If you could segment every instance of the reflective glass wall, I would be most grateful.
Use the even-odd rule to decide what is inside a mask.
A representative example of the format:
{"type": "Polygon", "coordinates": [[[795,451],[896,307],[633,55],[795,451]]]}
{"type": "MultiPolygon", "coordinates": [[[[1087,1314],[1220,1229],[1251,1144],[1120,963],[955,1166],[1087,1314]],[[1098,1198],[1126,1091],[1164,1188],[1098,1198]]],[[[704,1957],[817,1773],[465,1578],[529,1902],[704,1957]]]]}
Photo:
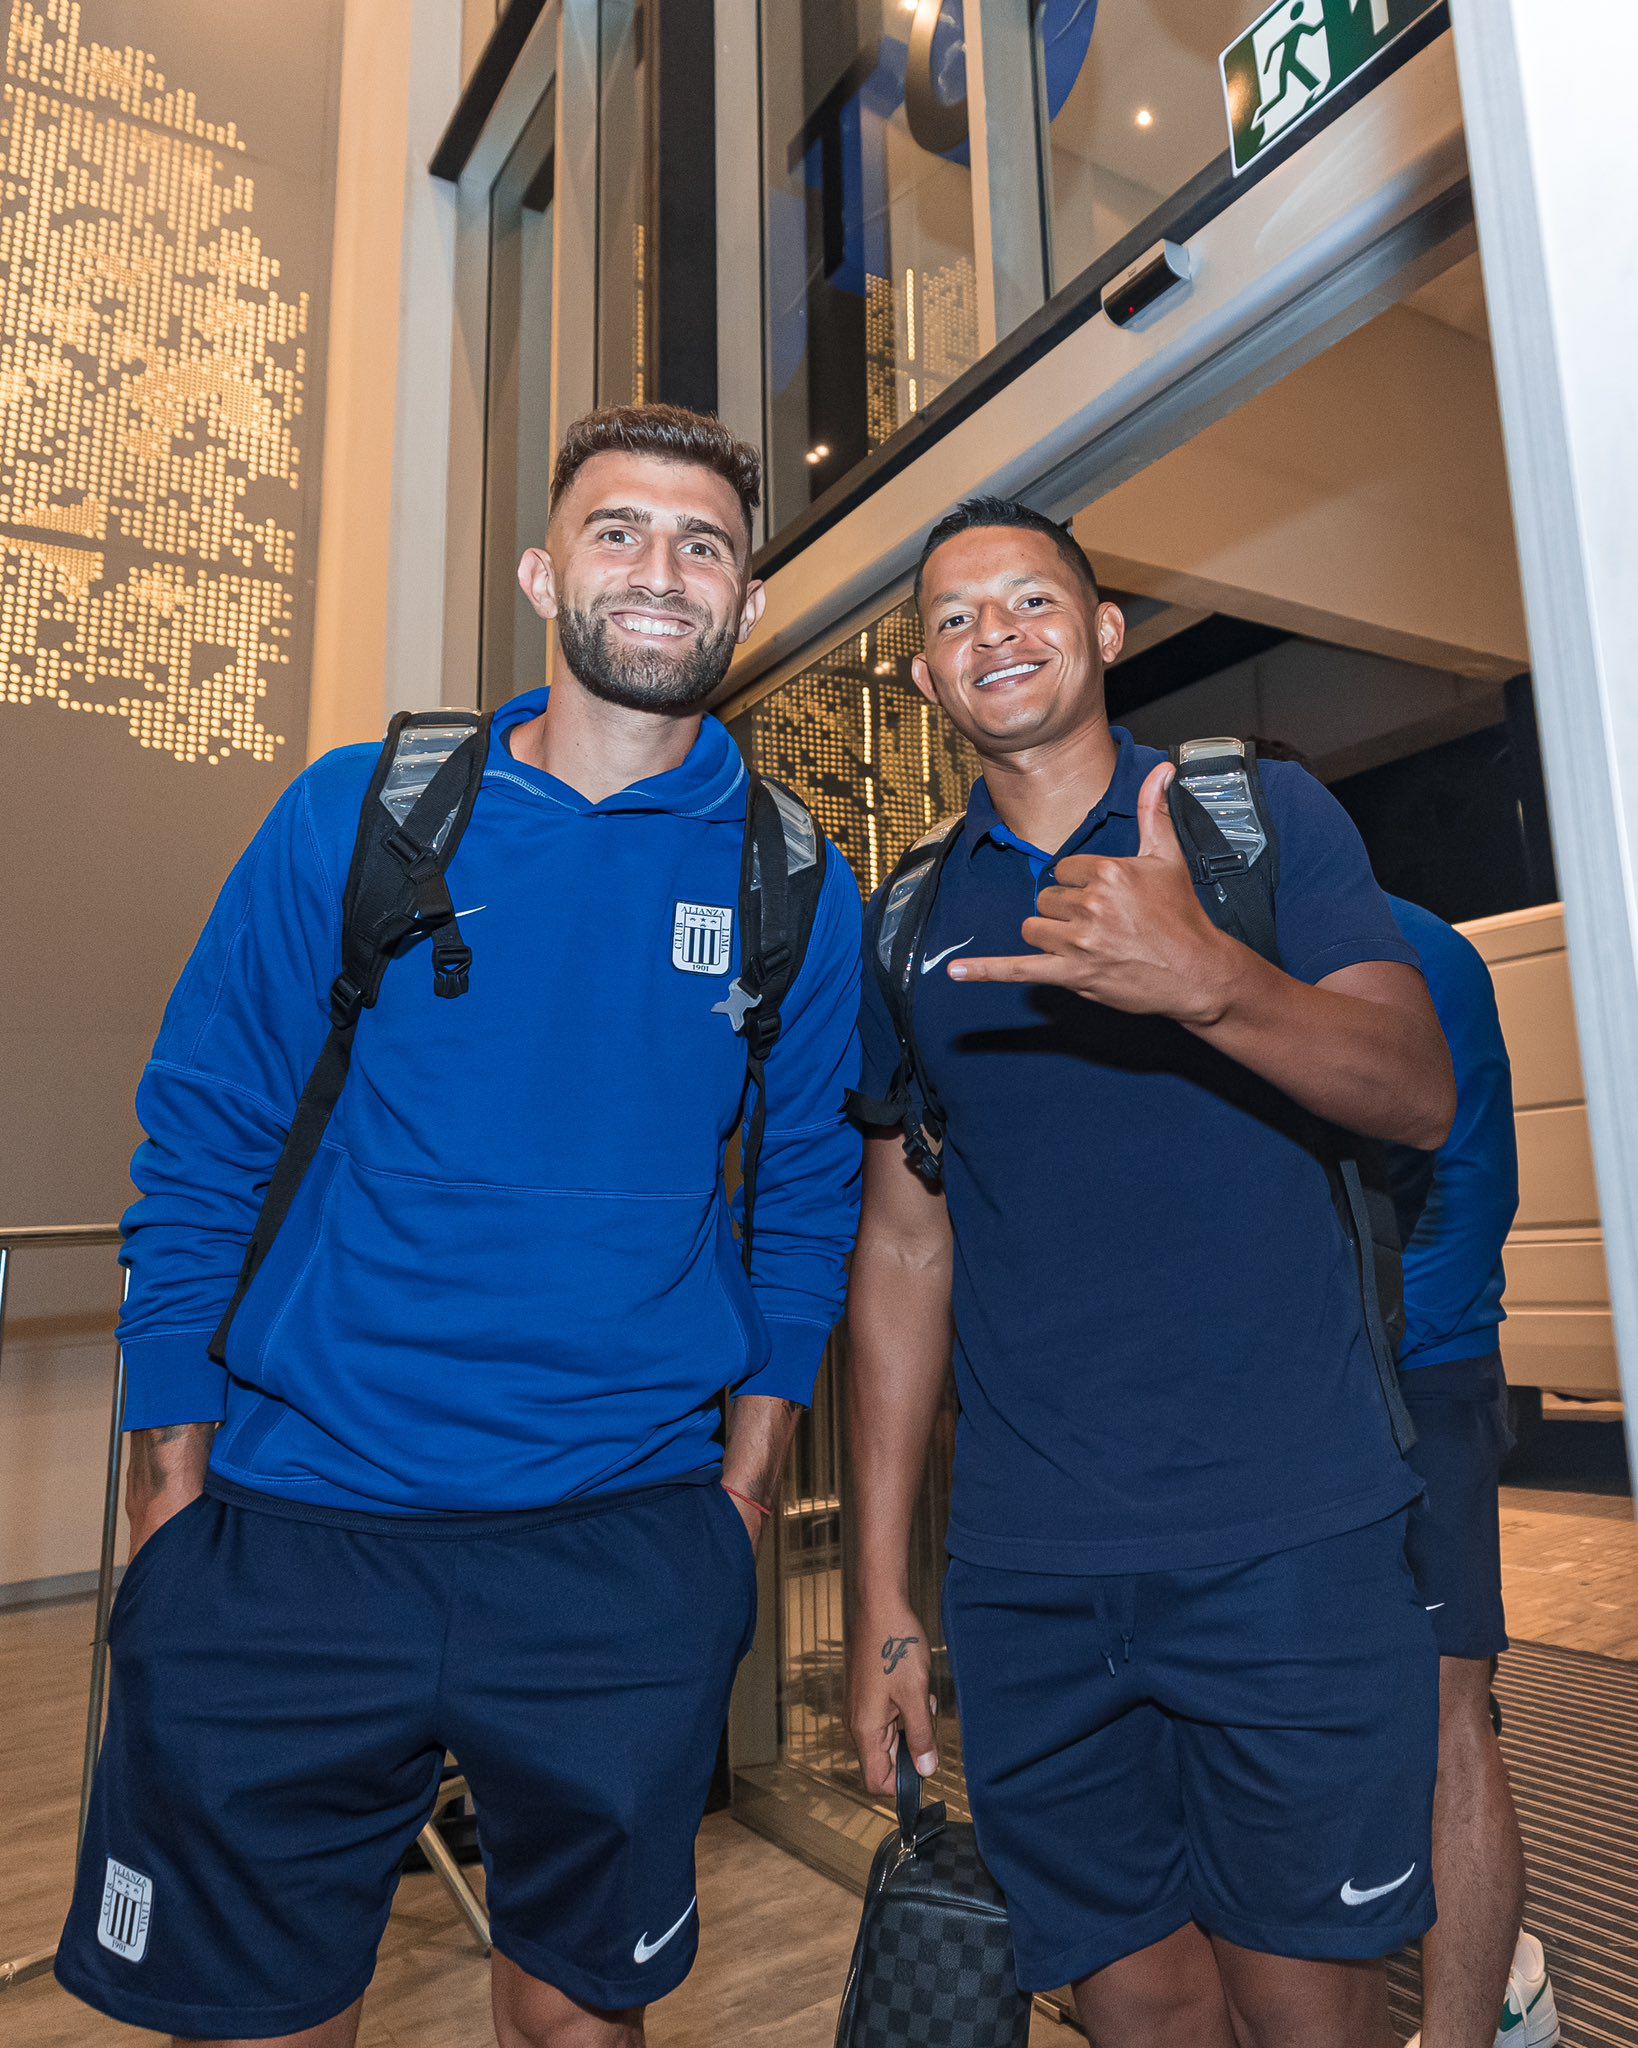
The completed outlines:
{"type": "Polygon", "coordinates": [[[490,303],[485,452],[481,704],[487,709],[545,681],[548,630],[518,587],[515,570],[523,550],[540,543],[545,534],[551,454],[550,422],[553,234],[553,95],[546,95],[525,127],[494,186],[490,205],[490,303]]]}
{"type": "Polygon", "coordinates": [[[820,493],[881,444],[976,359],[979,351],[961,0],[762,0],[767,425],[770,532],[788,524],[820,493]]]}
{"type": "Polygon", "coordinates": [[[979,251],[993,245],[1000,268],[1014,244],[1043,240],[1050,261],[1037,298],[996,291],[997,342],[1046,298],[1097,265],[1140,226],[1161,234],[1178,199],[1219,182],[1231,189],[1219,53],[1245,25],[1245,0],[1042,0],[1027,9],[990,0],[982,25],[994,76],[988,141],[975,127],[969,92],[969,34],[986,0],[760,0],[762,107],[765,395],[770,534],[789,528],[815,500],[872,454],[980,358],[985,318],[979,251]],[[1008,172],[990,180],[996,210],[987,245],[975,219],[974,149],[1008,172]],[[1005,99],[1006,79],[1031,80],[1022,100],[1005,99]]]}
{"type": "MultiPolygon", "coordinates": [[[[922,641],[914,607],[905,603],[840,643],[734,723],[734,733],[755,767],[798,788],[868,894],[930,825],[962,808],[977,771],[977,759],[949,722],[913,689],[909,663],[922,641]]],[[[787,1473],[776,1560],[780,1752],[782,1762],[858,1794],[862,1789],[845,1722],[843,1620],[848,1597],[842,1400],[845,1381],[845,1331],[830,1345],[812,1409],[801,1422],[787,1473]]],[[[929,1634],[941,1707],[942,1795],[966,1811],[954,1697],[940,1619],[955,1413],[952,1388],[938,1422],[912,1535],[912,1598],[929,1634]]]]}
{"type": "Polygon", "coordinates": [[[1067,0],[1042,10],[1043,72],[1047,103],[1050,228],[1054,289],[1069,282],[1147,219],[1225,152],[1228,138],[1218,55],[1245,27],[1251,11],[1241,0],[1089,0],[1067,0]]]}
{"type": "Polygon", "coordinates": [[[601,0],[599,19],[599,120],[598,405],[640,402],[658,395],[651,388],[649,356],[651,344],[649,188],[652,120],[651,97],[653,24],[649,9],[658,0],[601,0]]]}

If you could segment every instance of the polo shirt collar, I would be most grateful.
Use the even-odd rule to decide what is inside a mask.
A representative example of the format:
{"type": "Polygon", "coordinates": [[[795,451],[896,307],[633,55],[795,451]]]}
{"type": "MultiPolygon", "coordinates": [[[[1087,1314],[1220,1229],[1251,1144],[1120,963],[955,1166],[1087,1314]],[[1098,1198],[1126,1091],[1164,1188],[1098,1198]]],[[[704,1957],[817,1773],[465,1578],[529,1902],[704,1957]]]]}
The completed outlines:
{"type": "MultiPolygon", "coordinates": [[[[1065,843],[1056,853],[1067,852],[1110,816],[1137,817],[1139,796],[1145,772],[1137,757],[1136,745],[1129,731],[1116,725],[1110,729],[1118,750],[1115,766],[1107,791],[1065,843]]],[[[963,828],[963,843],[969,859],[975,855],[980,845],[991,839],[1006,846],[1020,844],[1000,818],[984,779],[980,777],[971,791],[963,828]]]]}

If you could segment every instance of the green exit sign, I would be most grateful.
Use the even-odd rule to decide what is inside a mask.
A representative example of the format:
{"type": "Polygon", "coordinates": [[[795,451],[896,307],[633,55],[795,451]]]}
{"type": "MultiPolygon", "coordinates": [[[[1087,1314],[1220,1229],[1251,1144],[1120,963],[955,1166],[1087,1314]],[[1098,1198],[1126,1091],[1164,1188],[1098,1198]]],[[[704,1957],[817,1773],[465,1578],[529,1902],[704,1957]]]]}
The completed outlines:
{"type": "Polygon", "coordinates": [[[1325,103],[1437,4],[1437,0],[1278,0],[1221,54],[1220,65],[1229,119],[1234,173],[1238,175],[1325,103]]]}

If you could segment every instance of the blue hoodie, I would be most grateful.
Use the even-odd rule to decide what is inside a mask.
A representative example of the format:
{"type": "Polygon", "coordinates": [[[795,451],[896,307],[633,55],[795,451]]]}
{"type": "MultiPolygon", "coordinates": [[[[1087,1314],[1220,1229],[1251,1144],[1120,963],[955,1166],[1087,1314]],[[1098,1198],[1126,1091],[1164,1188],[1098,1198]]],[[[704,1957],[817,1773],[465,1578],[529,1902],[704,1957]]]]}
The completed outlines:
{"type": "Polygon", "coordinates": [[[1503,1251],[1519,1202],[1517,1146],[1509,1060],[1489,969],[1471,942],[1421,906],[1390,896],[1389,903],[1402,934],[1418,953],[1434,1006],[1450,1047],[1459,1099],[1455,1119],[1445,1143],[1434,1154],[1389,1146],[1388,1165],[1404,1246],[1406,1333],[1398,1356],[1401,1372],[1486,1356],[1496,1350],[1505,1284],[1503,1251]]]}
{"type": "Polygon", "coordinates": [[[123,1222],[130,1288],[121,1330],[129,1377],[126,1429],[219,1420],[212,1470],[255,1490],[334,1508],[406,1513],[519,1510],[714,1469],[720,1391],[807,1400],[841,1301],[857,1216],[860,1143],[842,1108],[856,1074],[860,902],[851,870],[833,850],[809,951],[771,1059],[751,1278],[732,1235],[722,1162],[742,1106],[746,1049],[718,1004],[738,967],[738,932],[721,973],[698,972],[673,936],[681,904],[736,909],[748,783],[727,730],[708,717],[686,762],[597,803],[511,756],[505,735],[545,706],[536,690],[497,713],[481,792],[448,878],[474,962],[468,994],[438,1000],[425,946],[389,966],[378,1005],[362,1017],[349,1078],[320,1152],[231,1329],[226,1372],[207,1356],[301,1087],[327,1033],[327,990],[339,966],[341,895],[377,746],[336,750],[289,788],[228,880],[170,1003],[137,1099],[145,1133],[131,1171],[141,1194],[123,1222]]]}

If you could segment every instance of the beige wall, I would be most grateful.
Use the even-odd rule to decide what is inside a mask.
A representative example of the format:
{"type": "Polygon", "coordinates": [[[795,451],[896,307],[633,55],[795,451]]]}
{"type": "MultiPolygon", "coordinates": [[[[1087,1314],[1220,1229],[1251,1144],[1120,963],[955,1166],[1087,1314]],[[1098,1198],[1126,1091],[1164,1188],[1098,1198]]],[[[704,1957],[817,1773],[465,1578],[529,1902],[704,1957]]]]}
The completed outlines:
{"type": "Polygon", "coordinates": [[[335,279],[329,355],[330,389],[309,734],[310,758],[338,745],[379,738],[392,711],[439,703],[443,532],[448,426],[454,195],[427,175],[426,165],[457,98],[457,69],[481,47],[485,1],[438,0],[348,0],[341,89],[335,235],[335,279]]]}
{"type": "MultiPolygon", "coordinates": [[[[10,796],[0,828],[7,962],[0,1003],[0,1225],[113,1224],[129,1200],[135,1087],[169,992],[227,872],[305,756],[318,537],[325,506],[324,429],[342,0],[294,0],[225,17],[217,0],[95,0],[47,15],[39,0],[9,0],[8,88],[0,122],[77,130],[68,162],[9,138],[16,177],[7,223],[32,253],[32,311],[0,332],[8,431],[28,460],[0,470],[0,555],[11,584],[0,634],[0,742],[10,796]],[[88,233],[114,254],[92,284],[72,250],[88,233]],[[166,263],[119,262],[118,251],[158,245],[166,263]],[[134,84],[123,97],[101,88],[125,67],[134,84]],[[61,413],[46,417],[30,394],[49,390],[61,413]],[[246,259],[223,267],[223,237],[246,259]]],[[[87,1570],[95,1561],[119,1277],[113,1250],[17,1252],[0,1371],[0,1587],[87,1570]]]]}
{"type": "Polygon", "coordinates": [[[1498,680],[1529,665],[1495,389],[1487,343],[1406,305],[1394,308],[1079,515],[1075,529],[1109,584],[1204,611],[1219,611],[1398,660],[1498,680]]]}
{"type": "MultiPolygon", "coordinates": [[[[305,149],[311,167],[336,135],[334,183],[323,169],[323,219],[335,236],[309,339],[308,435],[301,456],[316,538],[299,564],[300,653],[260,712],[288,738],[272,760],[179,761],[127,739],[115,718],[79,719],[0,702],[0,744],[22,776],[27,802],[9,810],[0,867],[30,916],[10,928],[14,966],[0,995],[1,1223],[113,1222],[131,1196],[125,1168],[138,1133],[131,1101],[164,1001],[227,870],[302,759],[343,741],[377,738],[397,703],[437,703],[447,434],[452,197],[424,169],[457,95],[463,29],[460,0],[344,0],[331,43],[307,52],[341,88],[305,149]]],[[[0,1591],[80,1576],[95,1566],[119,1275],[111,1249],[17,1255],[0,1374],[0,1591]]],[[[199,0],[105,0],[85,8],[86,32],[154,47],[174,82],[200,91],[201,115],[235,119],[253,150],[279,144],[281,30],[272,12],[228,44],[221,14],[199,0]]],[[[275,256],[282,254],[273,170],[251,157],[259,187],[254,221],[275,256]]],[[[311,285],[287,259],[284,286],[311,285]]],[[[303,0],[300,27],[324,0],[303,0]]]]}

